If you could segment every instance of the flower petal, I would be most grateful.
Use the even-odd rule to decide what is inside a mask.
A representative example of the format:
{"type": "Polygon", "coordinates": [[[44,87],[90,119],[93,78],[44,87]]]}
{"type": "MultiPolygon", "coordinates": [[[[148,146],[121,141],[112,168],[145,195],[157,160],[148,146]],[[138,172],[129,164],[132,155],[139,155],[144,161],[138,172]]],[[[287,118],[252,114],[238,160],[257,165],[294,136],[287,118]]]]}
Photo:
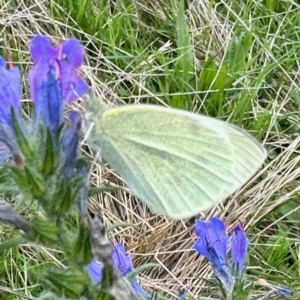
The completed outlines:
{"type": "Polygon", "coordinates": [[[89,87],[85,82],[77,73],[76,69],[82,66],[84,50],[77,39],[70,39],[60,44],[57,48],[53,47],[49,39],[41,35],[37,35],[32,40],[30,49],[32,58],[36,64],[30,72],[29,78],[31,89],[32,97],[37,106],[40,106],[40,102],[39,91],[47,80],[48,82],[48,74],[50,70],[55,69],[55,78],[59,80],[59,87],[61,95],[60,101],[63,101],[69,103],[77,99],[89,91],[89,87]]]}
{"type": "Polygon", "coordinates": [[[213,218],[208,222],[201,221],[196,219],[195,231],[199,238],[194,247],[201,254],[211,261],[213,258],[209,250],[209,247],[213,247],[215,250],[220,260],[225,263],[227,254],[228,240],[229,238],[226,232],[225,233],[226,228],[225,224],[218,218],[213,218]]]}
{"type": "Polygon", "coordinates": [[[39,123],[42,119],[45,124],[49,127],[52,133],[56,133],[58,129],[61,124],[63,117],[64,104],[62,100],[60,85],[57,75],[56,65],[45,65],[44,70],[49,69],[46,74],[43,70],[43,64],[37,64],[31,71],[29,76],[32,93],[34,97],[35,105],[35,124],[39,123]],[[39,70],[43,74],[39,77],[39,70]],[[48,77],[43,77],[46,75],[48,77]]]}
{"type": "Polygon", "coordinates": [[[85,81],[76,73],[74,68],[71,65],[64,61],[61,61],[60,66],[61,66],[60,71],[61,84],[62,92],[62,96],[64,100],[66,103],[70,103],[83,95],[88,92],[89,88],[85,81]]]}
{"type": "Polygon", "coordinates": [[[65,60],[75,69],[79,68],[83,63],[84,51],[84,50],[80,43],[77,39],[69,39],[60,45],[60,49],[61,55],[60,60],[65,60]]]}
{"type": "Polygon", "coordinates": [[[40,96],[42,85],[47,81],[48,77],[49,68],[47,65],[43,64],[39,63],[41,64],[36,64],[29,72],[29,76],[28,76],[31,93],[31,95],[35,105],[35,114],[36,119],[39,119],[39,115],[44,108],[45,100],[40,96]]]}
{"type": "Polygon", "coordinates": [[[47,37],[41,35],[37,35],[31,40],[30,49],[30,53],[32,58],[35,63],[40,63],[41,61],[50,63],[48,62],[57,58],[58,54],[58,50],[52,46],[52,45],[50,41],[47,37]]]}

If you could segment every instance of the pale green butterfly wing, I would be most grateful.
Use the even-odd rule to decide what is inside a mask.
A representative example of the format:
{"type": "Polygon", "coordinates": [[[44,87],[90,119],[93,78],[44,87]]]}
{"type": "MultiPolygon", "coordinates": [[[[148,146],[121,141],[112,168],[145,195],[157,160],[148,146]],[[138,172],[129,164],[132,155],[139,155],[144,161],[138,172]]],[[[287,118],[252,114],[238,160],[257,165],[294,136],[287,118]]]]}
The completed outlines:
{"type": "Polygon", "coordinates": [[[97,107],[86,119],[86,127],[93,121],[94,126],[88,139],[89,143],[95,148],[101,151],[102,156],[116,171],[124,180],[136,196],[146,203],[154,211],[177,219],[190,217],[213,206],[226,198],[239,188],[251,178],[262,164],[266,156],[265,150],[252,136],[240,128],[225,122],[208,117],[183,111],[148,105],[131,105],[105,110],[99,102],[97,107]]]}

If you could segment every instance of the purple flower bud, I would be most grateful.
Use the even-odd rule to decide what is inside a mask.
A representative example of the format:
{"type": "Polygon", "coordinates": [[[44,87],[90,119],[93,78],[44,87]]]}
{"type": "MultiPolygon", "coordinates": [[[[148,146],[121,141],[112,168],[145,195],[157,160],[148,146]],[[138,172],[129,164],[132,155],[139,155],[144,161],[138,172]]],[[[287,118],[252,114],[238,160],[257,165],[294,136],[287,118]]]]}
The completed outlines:
{"type": "Polygon", "coordinates": [[[131,283],[132,292],[134,296],[138,296],[138,299],[143,300],[152,300],[156,299],[149,296],[141,286],[138,281],[137,278],[133,278],[135,279],[132,279],[130,283],[131,283]]]}
{"type": "Polygon", "coordinates": [[[186,289],[182,289],[181,291],[180,289],[179,295],[177,299],[178,300],[185,300],[186,299],[187,291],[186,289]]]}
{"type": "Polygon", "coordinates": [[[207,258],[211,262],[214,274],[218,279],[222,285],[222,286],[228,295],[231,295],[235,283],[235,279],[227,265],[227,258],[226,260],[228,244],[229,237],[225,231],[226,227],[224,223],[218,218],[211,218],[211,220],[207,222],[196,220],[195,230],[197,235],[199,238],[196,242],[194,246],[195,250],[207,258]]]}
{"type": "Polygon", "coordinates": [[[7,150],[5,146],[1,143],[0,144],[0,164],[1,164],[7,160],[11,157],[11,155],[7,150]]]}
{"type": "Polygon", "coordinates": [[[80,215],[85,226],[87,229],[89,226],[89,221],[88,202],[88,194],[90,181],[89,173],[86,167],[82,166],[77,166],[76,170],[77,170],[78,175],[83,178],[83,183],[81,188],[79,192],[79,207],[80,215]]]}
{"type": "Polygon", "coordinates": [[[0,119],[9,125],[11,125],[11,108],[12,106],[18,118],[19,115],[20,106],[21,92],[21,77],[20,72],[18,68],[13,67],[9,69],[6,68],[6,62],[0,55],[0,79],[1,77],[0,84],[0,119]]]}
{"type": "Polygon", "coordinates": [[[60,153],[61,165],[62,170],[66,179],[70,178],[72,170],[74,166],[74,163],[77,157],[77,150],[79,139],[79,132],[81,128],[81,120],[79,116],[76,112],[71,112],[69,117],[72,122],[72,125],[65,131],[61,144],[61,149],[60,153]]]}
{"type": "Polygon", "coordinates": [[[0,142],[1,152],[1,158],[0,163],[1,163],[12,155],[16,158],[22,156],[19,149],[12,127],[11,110],[12,108],[14,111],[16,116],[17,122],[21,122],[19,113],[20,111],[21,84],[21,78],[19,69],[14,67],[7,69],[6,66],[6,61],[0,56],[0,119],[0,139],[6,146],[10,151],[10,155],[0,142]]]}
{"type": "Polygon", "coordinates": [[[21,152],[12,128],[6,123],[2,120],[0,118],[0,140],[4,143],[0,143],[1,151],[1,158],[0,163],[4,162],[7,159],[13,157],[17,165],[22,165],[23,161],[21,152]],[[4,149],[4,144],[9,150],[9,153],[5,147],[4,149]]]}
{"type": "Polygon", "coordinates": [[[93,259],[89,264],[87,267],[88,272],[91,278],[95,284],[98,284],[102,279],[102,272],[104,268],[104,266],[102,262],[100,262],[95,259],[93,259]]]}
{"type": "Polygon", "coordinates": [[[276,285],[270,284],[271,288],[276,295],[281,297],[288,298],[294,294],[294,290],[286,286],[280,285],[276,285]]]}
{"type": "Polygon", "coordinates": [[[234,274],[235,274],[240,277],[242,276],[244,269],[244,265],[247,253],[249,242],[249,240],[246,235],[244,230],[241,226],[237,226],[234,230],[234,234],[232,236],[232,242],[231,240],[232,247],[231,251],[232,255],[233,268],[234,274]]]}
{"type": "Polygon", "coordinates": [[[115,245],[114,244],[113,253],[112,255],[113,261],[117,271],[119,271],[120,275],[125,276],[134,270],[133,265],[131,255],[127,253],[126,252],[124,245],[120,243],[119,243],[115,245]]]}
{"type": "Polygon", "coordinates": [[[270,283],[266,280],[262,278],[259,278],[256,283],[257,284],[261,286],[267,287],[270,291],[271,292],[268,292],[264,298],[265,299],[269,298],[272,294],[281,297],[288,298],[294,294],[294,290],[286,286],[282,285],[275,285],[270,283]]]}

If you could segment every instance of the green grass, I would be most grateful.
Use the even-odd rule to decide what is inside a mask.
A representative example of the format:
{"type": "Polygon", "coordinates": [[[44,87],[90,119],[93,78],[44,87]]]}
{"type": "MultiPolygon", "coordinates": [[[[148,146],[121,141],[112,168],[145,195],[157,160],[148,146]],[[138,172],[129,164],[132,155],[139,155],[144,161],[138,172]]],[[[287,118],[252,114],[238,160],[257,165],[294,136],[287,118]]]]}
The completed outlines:
{"type": "MultiPolygon", "coordinates": [[[[295,299],[299,298],[300,268],[299,264],[300,226],[299,200],[300,194],[299,150],[300,116],[299,69],[300,47],[300,6],[294,1],[248,1],[231,0],[218,2],[166,0],[70,1],[58,0],[46,1],[38,5],[39,1],[30,0],[21,2],[1,0],[0,5],[0,22],[1,36],[15,61],[24,71],[29,69],[28,44],[33,34],[38,32],[54,37],[56,41],[73,35],[85,45],[87,57],[84,74],[92,85],[97,95],[112,103],[153,103],[198,112],[232,122],[246,129],[265,145],[269,153],[265,168],[253,182],[214,212],[215,216],[222,216],[231,227],[239,220],[246,220],[248,235],[252,238],[248,261],[249,275],[254,281],[263,278],[277,284],[285,284],[295,289],[295,299]]],[[[137,235],[133,229],[114,230],[114,238],[124,240],[135,255],[135,264],[140,265],[146,262],[159,262],[165,267],[159,270],[147,271],[141,278],[144,286],[174,297],[180,286],[185,285],[191,289],[192,296],[205,290],[205,282],[192,278],[193,272],[207,278],[210,270],[205,262],[196,260],[196,255],[191,251],[192,241],[186,242],[186,228],[177,223],[163,224],[161,219],[147,220],[144,228],[140,220],[127,211],[131,209],[127,195],[119,195],[120,207],[127,207],[125,214],[114,207],[110,208],[103,199],[95,199],[93,203],[102,203],[108,224],[120,220],[134,223],[143,231],[137,235]],[[163,230],[173,233],[168,246],[159,244],[165,238],[163,230]],[[179,263],[174,263],[169,255],[155,253],[159,250],[173,252],[179,263]],[[157,241],[156,245],[150,244],[153,240],[157,241]]],[[[41,265],[60,265],[61,256],[53,251],[25,246],[0,253],[0,299],[27,299],[13,294],[18,292],[36,297],[40,289],[37,283],[41,265]],[[11,291],[4,293],[8,287],[11,291]]],[[[15,234],[8,226],[0,224],[0,240],[4,241],[15,234]]],[[[28,89],[24,89],[24,98],[29,98],[28,89]]],[[[76,222],[70,222],[70,226],[76,226],[76,222]]],[[[265,290],[256,285],[258,291],[265,290]]]]}

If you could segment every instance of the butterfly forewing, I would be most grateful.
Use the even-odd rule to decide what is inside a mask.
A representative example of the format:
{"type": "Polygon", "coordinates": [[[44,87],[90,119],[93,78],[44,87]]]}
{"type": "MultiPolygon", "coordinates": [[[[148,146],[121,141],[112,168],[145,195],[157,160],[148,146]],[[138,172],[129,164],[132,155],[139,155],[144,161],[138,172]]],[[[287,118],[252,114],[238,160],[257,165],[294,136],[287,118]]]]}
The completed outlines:
{"type": "Polygon", "coordinates": [[[255,139],[239,127],[211,118],[178,110],[146,105],[133,105],[107,110],[95,124],[95,129],[90,140],[93,145],[100,149],[103,157],[116,171],[124,180],[136,196],[149,205],[154,211],[177,219],[189,217],[208,209],[226,198],[250,179],[262,164],[265,158],[265,151],[255,139]]]}

